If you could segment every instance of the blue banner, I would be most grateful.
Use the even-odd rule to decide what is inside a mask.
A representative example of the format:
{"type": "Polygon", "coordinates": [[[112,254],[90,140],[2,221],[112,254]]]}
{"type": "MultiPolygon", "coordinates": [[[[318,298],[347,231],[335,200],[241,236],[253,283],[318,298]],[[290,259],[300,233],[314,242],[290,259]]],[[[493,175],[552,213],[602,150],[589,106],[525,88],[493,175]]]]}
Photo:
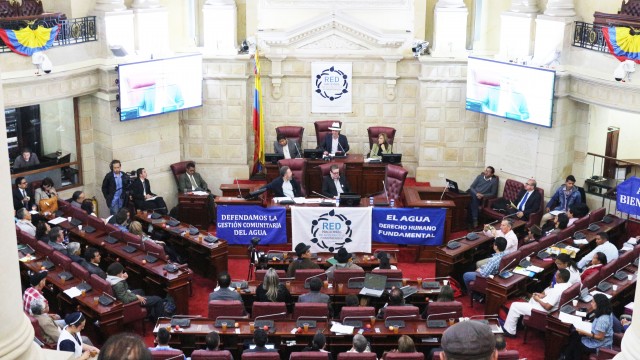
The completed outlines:
{"type": "Polygon", "coordinates": [[[286,209],[283,207],[269,207],[265,208],[256,205],[248,206],[221,205],[217,207],[217,236],[227,241],[229,245],[250,245],[252,238],[256,237],[260,238],[260,245],[283,244],[287,242],[286,223],[286,209]]]}
{"type": "Polygon", "coordinates": [[[636,216],[640,215],[640,178],[633,176],[617,186],[617,210],[621,212],[636,216]]]}
{"type": "Polygon", "coordinates": [[[398,244],[417,245],[441,245],[444,239],[445,231],[446,209],[438,208],[389,208],[385,209],[381,208],[373,208],[372,215],[372,240],[377,242],[398,244]]]}

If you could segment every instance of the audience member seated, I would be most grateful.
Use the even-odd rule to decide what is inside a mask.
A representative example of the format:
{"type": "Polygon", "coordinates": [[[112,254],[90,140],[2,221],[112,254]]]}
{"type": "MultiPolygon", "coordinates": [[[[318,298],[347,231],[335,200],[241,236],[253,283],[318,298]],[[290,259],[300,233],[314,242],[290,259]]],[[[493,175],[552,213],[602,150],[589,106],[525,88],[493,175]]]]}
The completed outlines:
{"type": "Polygon", "coordinates": [[[440,360],[455,359],[469,359],[496,360],[498,357],[495,344],[496,342],[495,337],[489,325],[484,324],[478,321],[464,321],[455,324],[444,331],[441,341],[442,351],[440,354],[440,360]]]}
{"type": "Polygon", "coordinates": [[[37,240],[41,241],[48,242],[49,238],[48,239],[48,234],[51,228],[47,221],[39,221],[36,226],[36,234],[35,236],[37,240]]]}
{"type": "Polygon", "coordinates": [[[107,223],[114,225],[123,232],[129,232],[128,228],[130,219],[130,213],[128,209],[122,208],[115,215],[110,217],[107,223]]]}
{"type": "Polygon", "coordinates": [[[527,229],[527,235],[523,238],[523,242],[524,244],[528,244],[528,243],[540,240],[541,237],[542,239],[542,232],[541,228],[537,225],[534,225],[527,229]]]}
{"type": "Polygon", "coordinates": [[[496,335],[495,337],[496,341],[496,345],[495,346],[497,351],[499,352],[505,350],[506,350],[507,343],[506,342],[506,338],[502,335],[496,335]]]}
{"type": "Polygon", "coordinates": [[[132,333],[125,333],[112,334],[103,345],[97,360],[152,360],[151,353],[140,336],[132,333]]]}
{"type": "Polygon", "coordinates": [[[137,179],[132,180],[131,187],[132,198],[137,209],[157,212],[163,215],[168,214],[168,210],[165,202],[163,198],[154,194],[151,190],[146,169],[144,168],[138,168],[136,171],[137,179]]]}
{"type": "Polygon", "coordinates": [[[71,202],[70,202],[73,207],[77,208],[81,208],[82,203],[86,198],[86,194],[82,191],[75,191],[72,195],[71,202]]]}
{"type": "MultiPolygon", "coordinates": [[[[569,285],[572,285],[576,283],[581,283],[581,276],[579,270],[577,266],[573,260],[569,255],[565,253],[561,253],[555,258],[555,263],[558,269],[564,269],[568,270],[570,274],[570,278],[568,281],[569,285]]],[[[554,284],[555,276],[552,281],[552,285],[554,284]]]]}
{"type": "Polygon", "coordinates": [[[515,337],[517,329],[517,323],[520,317],[524,315],[531,315],[531,310],[534,309],[550,313],[557,309],[562,292],[571,285],[567,282],[570,278],[570,272],[566,269],[561,269],[556,272],[555,277],[556,284],[545,289],[543,293],[534,293],[529,302],[516,302],[512,303],[503,326],[505,336],[515,337]]]}
{"type": "Polygon", "coordinates": [[[49,307],[47,302],[42,298],[34,298],[30,304],[30,311],[32,315],[38,322],[42,335],[42,341],[47,344],[57,344],[60,334],[60,329],[48,312],[49,312],[49,307]]]}
{"type": "Polygon", "coordinates": [[[164,301],[158,296],[144,296],[144,290],[138,289],[130,290],[126,281],[128,275],[125,271],[123,265],[118,262],[113,262],[107,269],[107,276],[106,280],[111,284],[115,298],[125,304],[126,304],[139,300],[142,307],[146,307],[149,313],[149,317],[154,320],[164,314],[164,301]]]}
{"type": "Polygon", "coordinates": [[[345,135],[340,134],[341,126],[339,122],[334,122],[330,128],[329,126],[329,130],[331,130],[331,134],[327,134],[322,144],[322,148],[324,149],[324,155],[333,154],[337,152],[341,152],[346,154],[349,150],[349,146],[347,138],[345,135]]]}
{"type": "Polygon", "coordinates": [[[24,148],[19,156],[14,159],[13,168],[16,169],[32,166],[39,165],[40,163],[39,159],[37,154],[31,152],[30,148],[24,148]]]}
{"type": "Polygon", "coordinates": [[[96,248],[92,247],[87,247],[84,254],[85,262],[80,264],[89,271],[90,274],[95,274],[101,278],[106,279],[107,275],[105,271],[100,267],[101,255],[100,251],[96,248]]]}
{"type": "MultiPolygon", "coordinates": [[[[585,268],[581,275],[581,281],[583,282],[592,275],[601,271],[602,267],[607,264],[607,258],[605,254],[601,252],[596,252],[591,258],[591,265],[585,268]]],[[[583,259],[587,259],[586,255],[583,259]]]]}
{"type": "MultiPolygon", "coordinates": [[[[412,338],[406,335],[402,335],[398,340],[398,348],[391,351],[389,352],[395,353],[413,353],[417,352],[415,346],[414,342],[412,338]]],[[[386,355],[388,352],[384,352],[382,358],[380,359],[385,359],[386,355]]]]}
{"type": "Polygon", "coordinates": [[[373,270],[391,270],[389,269],[397,270],[396,266],[390,264],[390,255],[383,251],[381,251],[375,255],[378,258],[379,262],[379,266],[374,268],[373,270]]]}
{"type": "Polygon", "coordinates": [[[172,262],[184,263],[184,261],[178,254],[174,249],[174,248],[163,241],[153,239],[143,231],[141,223],[135,220],[129,225],[129,232],[132,234],[140,237],[143,243],[146,241],[151,241],[163,247],[165,254],[167,254],[172,262]]]}
{"type": "Polygon", "coordinates": [[[515,209],[511,208],[510,213],[515,213],[518,219],[528,220],[530,215],[540,210],[541,203],[543,200],[537,189],[537,183],[534,179],[530,179],[525,182],[524,189],[521,190],[514,201],[515,209]]]}
{"type": "MultiPolygon", "coordinates": [[[[211,331],[213,332],[208,333],[205,338],[205,346],[207,351],[220,351],[219,347],[220,343],[220,339],[219,334],[215,331],[211,331]]],[[[230,355],[232,360],[234,360],[233,359],[232,355],[230,355]]]]}
{"type": "Polygon", "coordinates": [[[68,257],[72,260],[70,261],[75,262],[81,265],[85,262],[84,258],[81,255],[81,247],[79,243],[77,242],[70,242],[67,247],[68,253],[68,257]]]}
{"type": "Polygon", "coordinates": [[[628,314],[624,314],[620,316],[620,322],[622,327],[621,332],[624,333],[628,329],[631,324],[632,320],[632,316],[628,314]]]}
{"type": "Polygon", "coordinates": [[[84,315],[80,312],[75,312],[65,316],[65,321],[66,325],[61,332],[58,340],[57,349],[59,351],[73,352],[73,359],[86,360],[97,355],[99,351],[96,347],[83,343],[82,337],[80,332],[84,329],[86,322],[84,315]]]}
{"type": "Polygon", "coordinates": [[[217,277],[218,283],[218,289],[210,293],[209,297],[209,301],[224,300],[237,300],[243,303],[242,296],[236,291],[230,289],[231,279],[230,275],[226,272],[220,272],[217,277]]]}
{"type": "Polygon", "coordinates": [[[41,204],[41,200],[52,200],[53,198],[57,198],[57,193],[54,187],[53,180],[49,177],[45,177],[42,181],[41,187],[37,188],[34,195],[35,203],[37,205],[41,212],[45,212],[49,211],[50,206],[55,206],[52,204],[49,206],[43,206],[45,203],[41,204]]]}
{"type": "Polygon", "coordinates": [[[366,353],[371,352],[372,352],[370,346],[370,345],[366,338],[361,334],[356,334],[353,338],[352,343],[352,347],[348,352],[366,353]]]}
{"type": "Polygon", "coordinates": [[[577,187],[574,186],[576,180],[573,175],[568,175],[564,184],[559,187],[546,205],[545,208],[545,213],[541,220],[540,226],[542,226],[548,221],[552,219],[554,215],[550,213],[551,211],[566,212],[570,209],[572,205],[581,203],[581,194],[577,187]]]}
{"type": "Polygon", "coordinates": [[[311,253],[310,248],[312,247],[301,242],[296,245],[295,250],[297,257],[297,259],[291,262],[287,270],[287,277],[295,277],[296,270],[301,269],[319,269],[320,267],[318,264],[311,260],[311,253]]]}
{"type": "Polygon", "coordinates": [[[30,212],[26,208],[22,208],[16,211],[16,217],[18,220],[16,224],[18,228],[22,231],[34,237],[36,236],[36,226],[32,222],[32,217],[30,212]]]}
{"type": "Polygon", "coordinates": [[[30,210],[34,204],[34,196],[32,190],[28,187],[28,183],[25,177],[20,176],[15,179],[15,183],[16,187],[12,191],[14,210],[18,210],[21,208],[25,208],[30,210]]]}
{"type": "Polygon", "coordinates": [[[350,192],[350,189],[344,174],[340,174],[339,166],[334,164],[330,166],[330,174],[323,177],[322,189],[322,193],[324,196],[334,198],[345,192],[350,192]]]}
{"type": "Polygon", "coordinates": [[[324,335],[321,331],[318,331],[314,336],[311,342],[311,344],[303,349],[304,352],[319,352],[326,353],[328,357],[328,360],[332,360],[331,352],[330,354],[326,349],[325,351],[326,343],[326,339],[324,335]]]}
{"type": "Polygon", "coordinates": [[[288,166],[282,166],[279,170],[280,176],[274,179],[271,183],[267,184],[264,188],[271,191],[274,197],[286,197],[291,198],[298,197],[302,196],[301,189],[299,184],[295,178],[293,178],[293,174],[288,166]]]}
{"type": "Polygon", "coordinates": [[[333,280],[334,272],[337,269],[358,269],[362,270],[361,267],[353,263],[352,259],[352,255],[344,248],[340,248],[334,257],[337,262],[337,264],[331,266],[327,271],[327,276],[330,282],[333,280]]]}
{"type": "Polygon", "coordinates": [[[497,274],[499,270],[500,261],[506,254],[505,247],[506,249],[507,240],[502,237],[496,237],[493,244],[493,249],[495,253],[481,266],[477,268],[475,272],[467,272],[463,274],[463,280],[466,290],[469,291],[469,284],[473,281],[475,281],[477,276],[479,275],[486,278],[488,276],[497,274]]]}
{"type": "MultiPolygon", "coordinates": [[[[455,301],[453,288],[449,285],[445,285],[440,288],[440,291],[435,302],[451,302],[455,301]]],[[[425,309],[422,315],[422,319],[426,319],[428,314],[429,304],[431,301],[430,297],[426,297],[425,302],[426,300],[425,309]]]]}
{"type": "Polygon", "coordinates": [[[597,246],[590,252],[581,259],[577,264],[578,268],[582,269],[593,259],[593,255],[597,253],[597,252],[601,252],[605,254],[607,259],[607,264],[618,258],[619,255],[618,250],[615,245],[609,242],[609,235],[605,232],[600,232],[596,235],[595,239],[597,246]]]}
{"type": "Polygon", "coordinates": [[[55,250],[65,255],[69,255],[67,247],[64,243],[64,233],[60,227],[54,226],[49,232],[49,240],[48,244],[55,250]]]}
{"type": "Polygon", "coordinates": [[[93,201],[89,199],[85,199],[82,203],[81,205],[81,209],[84,210],[87,215],[96,217],[93,201]]]}
{"type": "Polygon", "coordinates": [[[380,159],[382,156],[382,154],[392,154],[392,145],[389,143],[388,138],[386,133],[382,132],[378,135],[377,142],[378,143],[374,143],[370,152],[369,158],[380,159]]]}
{"type": "MultiPolygon", "coordinates": [[[[484,235],[496,238],[499,237],[503,237],[507,243],[504,251],[506,255],[517,250],[518,248],[518,240],[517,236],[512,229],[513,225],[513,221],[508,218],[502,220],[500,225],[500,229],[498,230],[493,227],[489,225],[485,225],[484,230],[484,235]]],[[[476,264],[478,267],[484,264],[481,262],[476,264]]]]}
{"type": "Polygon", "coordinates": [[[483,172],[477,176],[475,180],[472,183],[468,191],[470,195],[469,212],[469,217],[473,228],[478,227],[478,209],[482,202],[486,198],[493,198],[497,196],[499,183],[498,178],[494,175],[495,169],[491,166],[487,166],[483,172]]]}
{"type": "Polygon", "coordinates": [[[289,308],[293,302],[292,296],[285,285],[280,283],[279,278],[275,269],[269,268],[262,282],[256,289],[256,300],[260,302],[285,302],[289,308]]]}
{"type": "Polygon", "coordinates": [[[285,159],[288,159],[301,157],[298,144],[293,140],[289,141],[284,134],[277,134],[277,141],[274,142],[274,153],[279,154],[283,154],[285,159]]]}
{"type": "Polygon", "coordinates": [[[590,332],[578,329],[571,333],[569,340],[569,344],[565,348],[564,354],[566,359],[581,359],[584,354],[592,354],[597,353],[599,348],[604,348],[611,349],[613,342],[613,318],[612,309],[610,301],[606,295],[599,293],[593,295],[592,305],[594,308],[594,316],[590,332]]]}
{"type": "Polygon", "coordinates": [[[196,172],[196,166],[194,162],[189,162],[186,166],[186,172],[180,175],[178,179],[178,187],[180,194],[188,191],[205,191],[209,192],[208,184],[206,182],[199,173],[196,172]]]}
{"type": "Polygon", "coordinates": [[[588,206],[585,204],[580,203],[582,204],[573,204],[566,213],[569,219],[567,227],[573,225],[576,221],[582,217],[587,215],[589,211],[588,210],[588,206]],[[585,209],[586,207],[586,211],[585,213],[585,209]]]}
{"type": "Polygon", "coordinates": [[[330,299],[329,295],[322,293],[321,291],[323,284],[322,280],[316,277],[309,280],[309,289],[310,289],[309,293],[303,294],[299,296],[298,301],[300,303],[324,303],[330,306],[330,299]]]}
{"type": "MultiPolygon", "coordinates": [[[[29,276],[29,282],[31,286],[24,291],[23,298],[23,311],[29,314],[30,310],[30,306],[31,302],[35,299],[39,299],[43,300],[47,305],[48,303],[42,292],[43,289],[46,285],[46,280],[48,273],[46,270],[44,270],[36,273],[31,273],[29,276]]],[[[61,318],[55,314],[56,320],[58,320],[61,318]]]]}
{"type": "Polygon", "coordinates": [[[268,342],[268,336],[266,332],[262,329],[256,329],[254,333],[253,340],[255,347],[252,349],[247,349],[243,351],[247,353],[258,352],[277,352],[277,349],[269,349],[265,346],[268,342]]]}
{"type": "Polygon", "coordinates": [[[565,213],[561,213],[553,218],[553,224],[545,223],[544,228],[542,229],[545,234],[545,236],[553,234],[557,234],[561,232],[561,230],[566,229],[568,225],[569,219],[568,215],[565,213]]]}
{"type": "MultiPolygon", "coordinates": [[[[157,332],[156,341],[157,345],[154,347],[150,347],[149,349],[151,352],[165,350],[179,350],[169,346],[169,342],[171,338],[170,332],[164,327],[160,327],[157,332]]],[[[183,355],[183,359],[187,358],[183,355]]]]}
{"type": "Polygon", "coordinates": [[[389,291],[389,295],[388,302],[378,311],[377,318],[380,319],[385,319],[385,311],[387,306],[406,306],[403,291],[399,288],[394,287],[389,291]]]}

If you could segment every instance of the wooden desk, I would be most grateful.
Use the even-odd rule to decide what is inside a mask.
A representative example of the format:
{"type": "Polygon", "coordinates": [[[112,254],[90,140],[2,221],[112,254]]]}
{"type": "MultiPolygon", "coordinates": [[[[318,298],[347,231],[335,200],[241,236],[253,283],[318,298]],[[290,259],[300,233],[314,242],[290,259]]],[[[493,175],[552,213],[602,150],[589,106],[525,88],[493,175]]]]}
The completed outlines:
{"type": "MultiPolygon", "coordinates": [[[[283,260],[273,260],[273,257],[269,257],[269,250],[266,248],[263,249],[258,245],[258,251],[264,251],[267,255],[267,266],[272,267],[276,269],[287,270],[290,264],[296,257],[294,252],[284,252],[284,256],[283,260]]],[[[366,271],[369,271],[378,266],[379,266],[379,260],[369,253],[353,253],[354,257],[353,262],[361,267],[366,271]]],[[[327,269],[332,265],[326,261],[334,257],[334,253],[317,253],[310,259],[322,268],[327,269]]],[[[396,266],[397,266],[397,251],[391,251],[387,252],[390,257],[390,264],[396,266]]],[[[278,251],[277,254],[279,255],[283,252],[278,251]]]]}
{"type": "Polygon", "coordinates": [[[211,204],[209,195],[195,195],[191,193],[178,194],[178,220],[192,225],[200,229],[207,230],[212,219],[209,218],[211,204]]]}
{"type": "Polygon", "coordinates": [[[445,245],[438,246],[435,251],[436,263],[436,277],[452,276],[457,280],[461,280],[465,269],[469,268],[471,264],[480,259],[488,257],[492,251],[491,246],[493,243],[493,237],[486,236],[482,232],[478,232],[479,238],[473,241],[466,240],[466,238],[454,239],[462,245],[458,248],[454,249],[450,249],[445,245]]]}
{"type": "Polygon", "coordinates": [[[260,186],[253,184],[221,184],[219,188],[220,188],[223,197],[237,197],[239,193],[243,196],[247,195],[251,192],[257,190],[260,186]]]}

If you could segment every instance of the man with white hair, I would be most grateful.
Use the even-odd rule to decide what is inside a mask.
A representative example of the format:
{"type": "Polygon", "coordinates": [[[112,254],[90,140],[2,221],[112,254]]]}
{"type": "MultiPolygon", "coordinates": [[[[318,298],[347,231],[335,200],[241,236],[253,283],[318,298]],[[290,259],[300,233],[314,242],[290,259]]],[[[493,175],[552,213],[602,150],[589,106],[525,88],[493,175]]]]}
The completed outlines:
{"type": "Polygon", "coordinates": [[[26,208],[22,208],[16,211],[16,217],[18,220],[15,225],[22,231],[35,237],[36,235],[36,229],[35,225],[31,222],[32,218],[30,213],[26,208]]]}

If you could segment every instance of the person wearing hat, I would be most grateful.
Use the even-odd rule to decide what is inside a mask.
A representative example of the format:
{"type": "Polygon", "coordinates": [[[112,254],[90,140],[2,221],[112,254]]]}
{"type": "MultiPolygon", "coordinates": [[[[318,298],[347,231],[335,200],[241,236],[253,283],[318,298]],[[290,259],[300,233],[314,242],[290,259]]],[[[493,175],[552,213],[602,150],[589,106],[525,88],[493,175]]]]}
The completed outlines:
{"type": "Polygon", "coordinates": [[[358,269],[362,270],[362,268],[352,262],[352,255],[344,248],[340,248],[334,257],[338,263],[330,267],[327,271],[327,276],[329,281],[332,281],[334,276],[334,271],[337,269],[358,269]]]}
{"type": "Polygon", "coordinates": [[[83,343],[82,337],[80,333],[85,327],[86,320],[84,316],[81,312],[75,312],[65,316],[65,321],[66,325],[60,334],[57,345],[57,350],[62,351],[73,352],[73,359],[80,359],[85,360],[95,356],[100,352],[96,347],[83,343]]]}
{"type": "Polygon", "coordinates": [[[321,267],[319,265],[311,260],[311,255],[310,248],[312,247],[301,242],[296,245],[295,250],[297,257],[297,259],[291,262],[288,268],[287,273],[287,277],[295,277],[296,269],[318,269],[321,267]]]}
{"type": "Polygon", "coordinates": [[[163,303],[162,299],[158,296],[145,296],[143,290],[139,289],[130,290],[126,281],[128,277],[123,265],[118,262],[113,262],[107,269],[107,276],[106,280],[111,284],[115,298],[125,304],[127,304],[139,300],[141,305],[149,309],[149,316],[154,319],[162,314],[162,309],[159,308],[163,303]]]}
{"type": "Polygon", "coordinates": [[[29,279],[30,287],[26,289],[23,295],[23,309],[25,313],[30,313],[30,306],[31,302],[35,299],[43,299],[46,304],[48,302],[42,293],[42,289],[46,286],[46,280],[48,273],[45,269],[44,271],[33,273],[30,274],[29,279]]]}
{"type": "Polygon", "coordinates": [[[498,358],[498,354],[495,345],[495,337],[489,325],[473,320],[460,322],[448,328],[443,334],[441,341],[442,351],[440,354],[440,360],[455,359],[494,360],[498,358]]]}
{"type": "Polygon", "coordinates": [[[380,251],[376,256],[376,257],[379,261],[379,266],[374,268],[373,270],[379,270],[377,269],[385,270],[392,269],[390,270],[395,270],[398,268],[395,266],[390,264],[390,255],[384,251],[380,251]]]}
{"type": "Polygon", "coordinates": [[[341,129],[341,125],[339,122],[335,122],[328,128],[331,130],[331,134],[327,134],[322,144],[322,148],[324,149],[324,155],[328,155],[329,153],[334,154],[337,152],[341,152],[345,154],[349,151],[349,146],[347,138],[345,135],[340,134],[341,129]]]}

